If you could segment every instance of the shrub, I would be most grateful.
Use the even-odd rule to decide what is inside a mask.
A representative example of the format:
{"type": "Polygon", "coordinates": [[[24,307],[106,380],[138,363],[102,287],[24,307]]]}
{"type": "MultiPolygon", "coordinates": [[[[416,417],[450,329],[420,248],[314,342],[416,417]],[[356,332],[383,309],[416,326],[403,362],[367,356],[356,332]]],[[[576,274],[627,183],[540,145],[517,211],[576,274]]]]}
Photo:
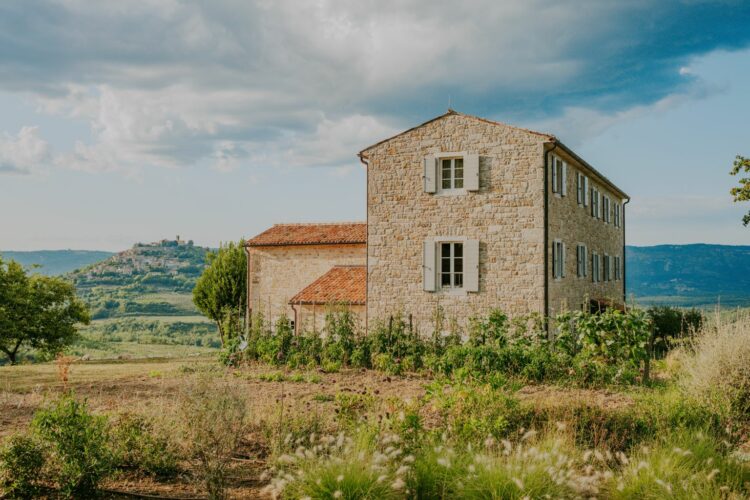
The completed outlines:
{"type": "Polygon", "coordinates": [[[113,458],[109,443],[107,417],[93,415],[89,412],[86,402],[78,400],[71,396],[65,396],[46,409],[39,410],[35,415],[32,425],[40,437],[51,444],[53,452],[52,460],[55,466],[57,483],[63,495],[81,497],[94,495],[100,481],[111,472],[113,464],[113,458]]]}
{"type": "Polygon", "coordinates": [[[157,433],[152,423],[142,416],[123,414],[114,427],[112,432],[118,466],[129,468],[133,468],[150,475],[164,477],[170,477],[178,473],[178,457],[174,445],[166,435],[157,433]]]}
{"type": "Polygon", "coordinates": [[[727,324],[721,324],[716,328],[704,328],[691,344],[690,351],[685,353],[681,362],[683,374],[680,380],[680,385],[687,396],[691,397],[730,424],[750,425],[750,318],[746,317],[727,324]]]}
{"type": "Polygon", "coordinates": [[[35,498],[39,491],[39,481],[46,459],[46,448],[34,436],[20,435],[15,435],[10,437],[6,445],[0,451],[0,485],[4,494],[13,498],[35,498]]]}
{"type": "Polygon", "coordinates": [[[237,449],[247,428],[246,421],[248,411],[246,401],[237,388],[229,384],[223,384],[217,380],[204,377],[194,381],[182,391],[179,408],[185,440],[188,444],[189,454],[197,459],[199,466],[199,474],[204,483],[210,499],[221,499],[226,497],[226,486],[227,472],[232,456],[237,449]]]}
{"type": "Polygon", "coordinates": [[[669,350],[678,345],[682,339],[691,337],[694,333],[700,330],[704,321],[703,313],[695,308],[687,310],[666,306],[655,306],[648,309],[647,313],[654,327],[655,340],[654,345],[654,355],[658,358],[664,357],[669,350]]]}

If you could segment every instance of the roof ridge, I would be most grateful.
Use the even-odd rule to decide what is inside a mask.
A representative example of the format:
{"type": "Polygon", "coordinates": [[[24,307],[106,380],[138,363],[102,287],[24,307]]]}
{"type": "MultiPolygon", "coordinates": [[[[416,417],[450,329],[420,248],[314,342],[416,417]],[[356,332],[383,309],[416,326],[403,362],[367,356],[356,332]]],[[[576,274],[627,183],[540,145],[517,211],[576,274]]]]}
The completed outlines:
{"type": "Polygon", "coordinates": [[[281,226],[311,226],[334,225],[356,225],[360,224],[364,225],[368,224],[364,221],[342,221],[340,222],[300,222],[278,223],[274,223],[272,227],[281,226]]]}

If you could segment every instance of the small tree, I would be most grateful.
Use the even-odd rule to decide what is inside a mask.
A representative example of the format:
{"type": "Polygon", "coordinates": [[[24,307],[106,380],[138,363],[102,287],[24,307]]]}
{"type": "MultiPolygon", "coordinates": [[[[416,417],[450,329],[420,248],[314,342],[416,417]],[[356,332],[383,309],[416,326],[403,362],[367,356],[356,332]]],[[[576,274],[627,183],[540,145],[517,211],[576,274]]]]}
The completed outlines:
{"type": "Polygon", "coordinates": [[[74,341],[77,337],[76,323],[88,324],[90,320],[87,306],[76,297],[74,286],[61,278],[38,275],[29,275],[21,265],[12,260],[6,263],[0,259],[0,350],[9,358],[11,365],[16,363],[19,350],[23,347],[31,347],[47,353],[55,354],[74,341]]]}
{"type": "Polygon", "coordinates": [[[208,252],[207,257],[207,266],[193,289],[193,301],[201,312],[216,323],[220,333],[222,348],[225,341],[231,334],[233,329],[227,327],[227,321],[235,322],[237,330],[241,330],[240,325],[243,319],[246,306],[246,295],[247,263],[243,240],[236,244],[231,242],[221,246],[217,252],[208,252]]]}
{"type": "MultiPolygon", "coordinates": [[[[750,201],[750,177],[741,177],[739,181],[739,186],[732,188],[730,192],[735,202],[746,201],[750,201]]],[[[731,171],[731,175],[737,175],[741,172],[750,173],[750,159],[738,155],[735,160],[731,171]]],[[[743,224],[747,227],[750,222],[750,212],[749,212],[743,216],[743,224]]]]}

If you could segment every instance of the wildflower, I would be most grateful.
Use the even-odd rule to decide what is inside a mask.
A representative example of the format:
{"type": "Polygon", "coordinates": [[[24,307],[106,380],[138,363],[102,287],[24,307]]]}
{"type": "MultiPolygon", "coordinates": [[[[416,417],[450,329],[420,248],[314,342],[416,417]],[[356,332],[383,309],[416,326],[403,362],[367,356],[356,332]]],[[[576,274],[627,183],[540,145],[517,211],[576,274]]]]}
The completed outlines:
{"type": "Polygon", "coordinates": [[[396,490],[400,490],[404,488],[406,484],[404,480],[403,479],[399,477],[391,484],[392,488],[396,490]]]}
{"type": "Polygon", "coordinates": [[[344,480],[344,476],[343,475],[339,475],[338,477],[337,475],[336,481],[340,483],[341,482],[344,480]]]}
{"type": "Polygon", "coordinates": [[[333,494],[333,498],[340,498],[344,495],[343,494],[340,490],[336,490],[333,494]]]}

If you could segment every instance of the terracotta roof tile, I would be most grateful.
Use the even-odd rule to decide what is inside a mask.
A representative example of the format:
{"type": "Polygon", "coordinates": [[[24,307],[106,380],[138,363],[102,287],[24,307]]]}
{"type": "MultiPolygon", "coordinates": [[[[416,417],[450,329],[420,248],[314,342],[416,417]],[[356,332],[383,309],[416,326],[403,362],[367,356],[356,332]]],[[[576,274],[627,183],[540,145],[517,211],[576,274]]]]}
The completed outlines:
{"type": "Polygon", "coordinates": [[[246,242],[246,246],[269,246],[292,245],[337,244],[364,244],[367,240],[367,223],[355,222],[357,223],[347,223],[277,224],[246,242]]]}
{"type": "Polygon", "coordinates": [[[364,305],[366,301],[366,284],[367,272],[365,266],[336,266],[302,290],[290,300],[289,304],[347,304],[364,305]]]}

